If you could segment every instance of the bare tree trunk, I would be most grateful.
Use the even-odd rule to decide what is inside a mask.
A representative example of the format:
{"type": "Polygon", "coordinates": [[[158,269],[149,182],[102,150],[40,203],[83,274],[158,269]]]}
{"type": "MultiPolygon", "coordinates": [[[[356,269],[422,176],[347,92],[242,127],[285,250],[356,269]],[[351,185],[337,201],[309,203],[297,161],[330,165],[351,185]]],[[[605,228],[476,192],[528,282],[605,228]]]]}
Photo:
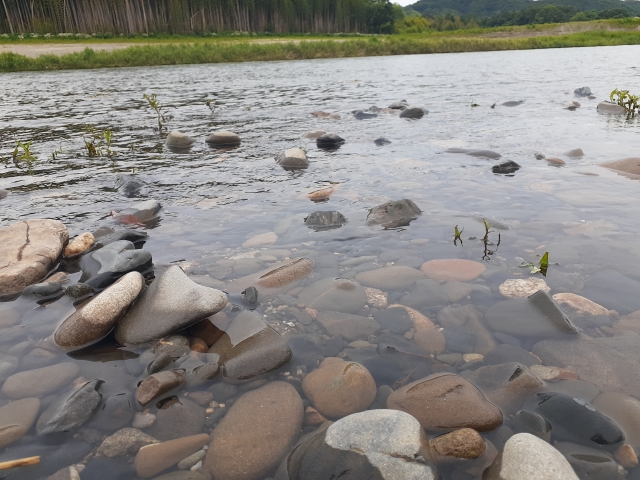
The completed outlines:
{"type": "Polygon", "coordinates": [[[14,31],[9,12],[7,8],[5,0],[2,0],[5,11],[11,34],[14,34],[14,31]]]}

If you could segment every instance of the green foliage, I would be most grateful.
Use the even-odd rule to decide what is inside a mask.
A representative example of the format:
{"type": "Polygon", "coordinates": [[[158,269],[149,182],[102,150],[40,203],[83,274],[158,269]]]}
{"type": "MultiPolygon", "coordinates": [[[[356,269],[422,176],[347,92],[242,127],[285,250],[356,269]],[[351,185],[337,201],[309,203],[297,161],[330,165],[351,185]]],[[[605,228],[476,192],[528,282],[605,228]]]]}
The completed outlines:
{"type": "Polygon", "coordinates": [[[12,154],[13,161],[20,160],[29,162],[37,159],[37,157],[31,153],[31,147],[32,141],[28,141],[24,143],[16,140],[16,146],[12,154]]]}
{"type": "Polygon", "coordinates": [[[404,34],[411,33],[422,33],[430,30],[430,25],[429,21],[425,18],[421,16],[417,15],[410,15],[400,19],[395,20],[394,29],[396,33],[404,34]]]}
{"type": "Polygon", "coordinates": [[[611,92],[610,96],[610,100],[615,103],[625,108],[628,113],[628,116],[631,117],[635,116],[636,112],[640,112],[640,96],[630,94],[628,90],[620,90],[616,89],[611,92]]]}
{"type": "Polygon", "coordinates": [[[62,153],[62,147],[60,146],[59,148],[53,151],[51,155],[53,160],[56,160],[58,154],[62,153]]]}
{"type": "Polygon", "coordinates": [[[98,157],[105,156],[109,157],[117,155],[117,152],[111,149],[112,138],[113,138],[111,130],[109,129],[102,131],[97,131],[93,125],[85,125],[86,133],[84,137],[85,148],[89,157],[98,157]]]}
{"type": "MultiPolygon", "coordinates": [[[[167,120],[164,113],[164,108],[159,102],[155,93],[150,95],[144,94],[143,97],[148,103],[150,107],[154,110],[157,115],[158,127],[158,131],[162,132],[163,129],[166,130],[165,124],[167,120]]],[[[210,107],[209,103],[206,104],[210,107]]]]}
{"type": "Polygon", "coordinates": [[[540,261],[537,265],[529,262],[522,262],[519,268],[530,268],[530,274],[542,273],[543,276],[546,276],[549,265],[549,252],[545,252],[540,261]]]}
{"type": "Polygon", "coordinates": [[[463,244],[461,236],[464,230],[464,228],[461,230],[458,229],[458,225],[457,224],[454,228],[454,239],[453,243],[457,246],[457,242],[460,241],[461,245],[462,247],[463,245],[463,244]]]}

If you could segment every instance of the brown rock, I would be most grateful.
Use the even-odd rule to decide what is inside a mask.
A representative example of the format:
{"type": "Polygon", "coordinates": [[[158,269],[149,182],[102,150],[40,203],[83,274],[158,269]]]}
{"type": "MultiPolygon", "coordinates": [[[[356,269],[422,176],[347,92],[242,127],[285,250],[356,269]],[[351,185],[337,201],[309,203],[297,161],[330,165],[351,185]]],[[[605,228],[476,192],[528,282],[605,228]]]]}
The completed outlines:
{"type": "Polygon", "coordinates": [[[602,413],[614,421],[625,433],[626,441],[634,447],[640,448],[640,400],[625,394],[616,392],[606,392],[597,396],[593,401],[594,406],[602,413]]]}
{"type": "Polygon", "coordinates": [[[68,351],[76,350],[95,343],[107,335],[124,315],[143,289],[145,285],[144,277],[138,272],[130,272],[122,277],[115,283],[83,305],[60,325],[54,334],[54,340],[57,345],[68,351]]]}
{"type": "Polygon", "coordinates": [[[79,374],[80,370],[77,364],[68,362],[58,364],[33,370],[28,370],[11,375],[4,383],[2,387],[2,392],[8,397],[12,399],[17,399],[29,397],[38,397],[52,392],[63,386],[67,385],[79,374]]]}
{"type": "Polygon", "coordinates": [[[71,240],[64,250],[64,257],[68,258],[76,256],[82,254],[93,246],[95,240],[93,234],[89,232],[85,232],[71,240]]]}
{"type": "Polygon", "coordinates": [[[545,159],[550,163],[556,165],[566,165],[566,162],[559,158],[555,157],[549,157],[545,159]]]}
{"type": "Polygon", "coordinates": [[[210,438],[206,433],[184,437],[157,444],[149,445],[142,447],[138,452],[134,460],[134,465],[138,477],[145,479],[154,477],[163,471],[175,465],[183,459],[201,449],[204,445],[208,443],[210,438]]]}
{"type": "Polygon", "coordinates": [[[520,407],[525,399],[544,388],[544,383],[538,378],[525,366],[516,362],[481,367],[465,377],[483,391],[488,399],[503,410],[507,414],[514,414],[520,407]]]}
{"type": "MultiPolygon", "coordinates": [[[[334,191],[335,187],[331,186],[323,189],[314,191],[308,194],[308,198],[312,201],[316,202],[328,199],[334,191]]],[[[311,138],[310,136],[306,138],[311,138]]]]}
{"type": "Polygon", "coordinates": [[[631,446],[627,444],[623,444],[614,452],[614,456],[617,461],[625,468],[629,469],[634,468],[638,465],[638,459],[637,455],[635,451],[631,446]]]}
{"type": "Polygon", "coordinates": [[[350,341],[360,338],[366,338],[379,330],[380,326],[377,321],[373,318],[331,311],[317,313],[317,321],[323,326],[329,335],[341,335],[345,338],[350,341]]]}
{"type": "Polygon", "coordinates": [[[483,439],[477,431],[469,428],[464,428],[430,439],[429,444],[431,449],[432,459],[435,463],[446,463],[461,459],[475,459],[481,456],[484,452],[486,447],[483,439]]]}
{"type": "Polygon", "coordinates": [[[318,426],[322,424],[328,420],[322,415],[313,407],[309,406],[310,407],[306,407],[304,414],[304,424],[312,426],[318,426]]]}
{"type": "Polygon", "coordinates": [[[632,331],[640,334],[640,310],[631,313],[621,318],[615,323],[613,327],[616,332],[632,331]]]}
{"type": "Polygon", "coordinates": [[[40,408],[40,401],[36,398],[24,398],[24,399],[13,401],[1,407],[0,408],[0,449],[20,439],[28,432],[35,421],[40,408]]]}
{"type": "Polygon", "coordinates": [[[204,469],[209,471],[215,480],[255,480],[263,478],[278,465],[283,456],[287,453],[299,434],[303,418],[303,406],[302,401],[295,388],[284,382],[271,382],[260,388],[247,392],[236,401],[212,433],[211,443],[204,464],[204,469]]]}
{"type": "Polygon", "coordinates": [[[414,284],[419,279],[424,278],[424,274],[417,269],[402,265],[392,266],[362,272],[356,275],[355,279],[364,286],[388,290],[401,290],[414,284]]]}
{"type": "Polygon", "coordinates": [[[640,176],[640,158],[628,158],[620,160],[607,162],[600,165],[604,167],[623,173],[634,176],[640,176]]]}
{"type": "Polygon", "coordinates": [[[553,299],[560,305],[570,318],[574,318],[578,316],[598,316],[603,315],[605,316],[618,314],[614,311],[611,311],[600,305],[582,296],[571,293],[560,293],[553,295],[553,299]]]}
{"type": "Polygon", "coordinates": [[[571,370],[557,367],[552,367],[540,365],[532,365],[528,368],[533,374],[541,380],[554,382],[562,380],[577,380],[578,377],[577,373],[571,370]]]}
{"type": "Polygon", "coordinates": [[[302,387],[305,394],[317,410],[327,418],[336,419],[365,410],[374,402],[377,391],[375,381],[368,370],[363,366],[354,362],[346,362],[339,358],[331,357],[325,359],[320,365],[318,369],[308,374],[303,380],[302,387]]]}
{"type": "Polygon", "coordinates": [[[425,429],[433,431],[446,431],[464,428],[472,428],[479,431],[491,431],[502,424],[502,414],[497,407],[487,400],[480,390],[471,383],[458,375],[447,373],[433,375],[411,383],[393,392],[387,399],[387,408],[404,411],[415,417],[425,429]]]}
{"type": "Polygon", "coordinates": [[[446,307],[438,312],[437,319],[439,324],[446,329],[462,328],[467,332],[473,335],[473,352],[483,355],[487,354],[497,346],[497,342],[481,321],[482,314],[471,305],[466,305],[459,307],[446,307]]]}
{"type": "Polygon", "coordinates": [[[162,371],[151,375],[143,380],[138,387],[136,393],[136,399],[141,406],[145,406],[155,399],[181,385],[186,382],[186,371],[183,369],[176,369],[178,370],[162,371]]]}
{"type": "Polygon", "coordinates": [[[44,219],[36,219],[13,223],[9,226],[0,229],[0,278],[0,295],[7,295],[19,293],[26,287],[45,278],[48,273],[56,264],[69,237],[66,227],[60,221],[44,219]]]}
{"type": "Polygon", "coordinates": [[[224,312],[219,312],[209,318],[201,321],[190,328],[190,332],[192,336],[201,339],[210,347],[219,339],[223,336],[225,330],[229,324],[229,320],[224,312]]]}
{"type": "Polygon", "coordinates": [[[209,348],[209,347],[205,341],[200,338],[194,337],[192,337],[188,340],[190,340],[190,347],[191,351],[202,353],[207,353],[209,348]]]}
{"type": "Polygon", "coordinates": [[[443,333],[438,330],[433,322],[427,317],[413,308],[398,304],[392,304],[388,308],[404,308],[407,312],[414,325],[414,334],[413,339],[415,343],[430,353],[435,354],[442,354],[446,349],[446,341],[443,333]]]}
{"type": "Polygon", "coordinates": [[[481,263],[464,259],[439,259],[425,262],[421,267],[421,271],[428,277],[441,283],[456,281],[464,282],[472,280],[481,275],[485,270],[485,266],[481,263]]]}
{"type": "Polygon", "coordinates": [[[69,276],[64,272],[57,272],[52,275],[46,279],[47,282],[54,283],[58,283],[62,284],[67,283],[70,281],[69,276]]]}
{"type": "Polygon", "coordinates": [[[313,270],[314,262],[308,258],[301,258],[293,260],[279,263],[266,270],[234,280],[225,287],[230,292],[235,293],[243,291],[250,286],[254,286],[260,291],[268,293],[273,293],[285,287],[290,288],[293,283],[307,276],[313,270]]]}
{"type": "Polygon", "coordinates": [[[99,454],[109,457],[116,457],[131,454],[135,454],[143,447],[147,445],[160,443],[157,439],[135,428],[124,428],[117,431],[109,437],[105,438],[98,449],[99,454]]]}

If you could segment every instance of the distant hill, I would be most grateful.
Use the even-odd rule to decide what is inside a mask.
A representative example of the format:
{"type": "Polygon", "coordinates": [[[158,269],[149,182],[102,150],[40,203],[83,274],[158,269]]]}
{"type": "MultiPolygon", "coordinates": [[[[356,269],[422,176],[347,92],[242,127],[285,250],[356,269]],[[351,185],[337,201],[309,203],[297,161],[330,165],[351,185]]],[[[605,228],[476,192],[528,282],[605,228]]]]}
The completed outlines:
{"type": "Polygon", "coordinates": [[[473,15],[480,18],[493,16],[507,12],[519,11],[529,7],[550,5],[574,7],[578,11],[587,11],[594,10],[598,11],[624,8],[634,15],[640,15],[640,1],[636,0],[623,1],[619,0],[541,0],[537,1],[527,0],[421,0],[408,6],[407,10],[411,9],[423,15],[436,16],[445,14],[466,15],[473,15]]]}

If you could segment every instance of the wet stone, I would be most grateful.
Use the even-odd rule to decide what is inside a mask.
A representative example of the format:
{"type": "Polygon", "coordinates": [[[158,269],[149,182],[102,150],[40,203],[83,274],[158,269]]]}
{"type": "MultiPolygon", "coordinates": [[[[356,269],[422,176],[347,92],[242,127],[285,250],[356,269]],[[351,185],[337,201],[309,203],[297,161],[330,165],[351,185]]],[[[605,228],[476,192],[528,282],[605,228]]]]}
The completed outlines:
{"type": "Polygon", "coordinates": [[[355,280],[366,286],[386,290],[402,290],[414,284],[419,279],[424,278],[424,274],[419,270],[406,266],[390,266],[363,272],[356,275],[355,280]]]}
{"type": "Polygon", "coordinates": [[[186,149],[191,147],[195,143],[195,139],[184,133],[177,131],[170,131],[165,140],[165,145],[170,148],[181,149],[186,149]]]}
{"type": "Polygon", "coordinates": [[[0,407],[0,449],[22,438],[28,432],[35,421],[40,408],[40,401],[36,398],[23,398],[25,399],[16,400],[0,407]]]}
{"type": "Polygon", "coordinates": [[[554,445],[565,457],[571,465],[579,478],[593,480],[612,480],[625,478],[611,454],[592,448],[567,442],[556,442],[554,445]]]}
{"type": "Polygon", "coordinates": [[[368,225],[381,225],[386,228],[394,228],[409,225],[411,221],[415,220],[423,212],[412,200],[406,199],[401,200],[388,202],[370,209],[367,218],[368,225]]]}
{"type": "Polygon", "coordinates": [[[89,255],[101,265],[96,274],[113,273],[123,273],[135,270],[144,270],[150,266],[152,260],[151,255],[148,251],[135,249],[134,243],[125,240],[121,240],[109,244],[101,248],[89,255]]]}
{"type": "Polygon", "coordinates": [[[166,335],[191,325],[222,310],[227,304],[226,295],[218,290],[198,285],[189,279],[185,273],[177,266],[171,266],[147,288],[128,313],[118,324],[115,330],[115,338],[121,344],[126,345],[143,343],[160,338],[166,335]]]}
{"type": "Polygon", "coordinates": [[[515,433],[529,433],[550,443],[552,426],[548,421],[541,416],[533,412],[523,410],[516,413],[513,420],[515,433]]]}
{"type": "Polygon", "coordinates": [[[457,153],[464,154],[477,157],[484,157],[493,159],[497,159],[501,157],[499,153],[489,150],[476,149],[456,148],[451,148],[446,150],[447,153],[457,153]]]}
{"type": "Polygon", "coordinates": [[[377,321],[369,317],[338,312],[327,311],[321,312],[317,315],[317,320],[331,336],[340,335],[348,340],[355,340],[361,338],[366,338],[379,330],[380,326],[377,321]]]}
{"type": "Polygon", "coordinates": [[[627,443],[631,444],[634,448],[640,448],[640,400],[625,394],[617,392],[606,392],[600,394],[593,400],[593,404],[598,410],[616,423],[625,433],[627,443]]]}
{"type": "Polygon", "coordinates": [[[89,478],[93,480],[130,480],[135,474],[135,470],[131,465],[120,460],[106,457],[98,457],[90,460],[84,469],[81,473],[81,478],[89,478]]]}
{"type": "Polygon", "coordinates": [[[306,168],[309,166],[309,162],[305,153],[302,149],[298,148],[292,148],[286,150],[280,154],[276,157],[276,163],[282,167],[287,168],[306,168]]]}
{"type": "Polygon", "coordinates": [[[181,460],[201,449],[210,439],[209,435],[205,434],[199,434],[178,438],[161,443],[148,445],[141,448],[136,455],[134,461],[134,465],[137,476],[143,479],[151,478],[173,466],[178,464],[181,460]]]}
{"type": "Polygon", "coordinates": [[[349,279],[328,277],[313,283],[302,290],[298,296],[298,302],[308,307],[320,311],[337,311],[347,313],[356,313],[367,304],[368,299],[365,290],[359,283],[349,279]]]}
{"type": "Polygon", "coordinates": [[[537,365],[541,363],[540,359],[523,348],[517,346],[506,344],[500,344],[485,355],[483,360],[486,365],[498,365],[513,362],[521,363],[527,367],[531,367],[533,365],[537,365]]]}
{"type": "Polygon", "coordinates": [[[38,435],[45,435],[72,431],[78,428],[88,420],[98,408],[102,399],[102,395],[97,391],[104,382],[101,380],[92,380],[69,394],[62,397],[50,405],[40,416],[36,425],[36,431],[38,435]]]}
{"type": "Polygon", "coordinates": [[[173,358],[170,354],[166,352],[162,352],[153,359],[147,366],[146,371],[151,375],[159,372],[163,370],[173,364],[173,358]]]}
{"type": "Polygon", "coordinates": [[[598,113],[612,115],[627,115],[627,110],[623,107],[613,103],[607,102],[602,102],[597,105],[597,109],[598,113]]]}
{"type": "MultiPolygon", "coordinates": [[[[153,221],[157,216],[162,207],[162,205],[157,200],[152,199],[137,203],[126,209],[121,211],[112,213],[113,217],[119,222],[125,224],[139,225],[141,223],[153,221]]],[[[135,244],[138,239],[140,239],[141,234],[139,233],[131,240],[124,238],[120,240],[128,240],[135,244]]],[[[100,243],[104,244],[103,238],[99,238],[100,243]]],[[[97,236],[94,231],[94,236],[97,237],[97,236]]],[[[127,234],[132,236],[132,233],[127,234]]]]}
{"type": "Polygon", "coordinates": [[[498,408],[486,399],[484,395],[471,383],[457,375],[447,373],[433,375],[411,383],[395,391],[387,400],[387,407],[391,409],[402,410],[414,416],[425,429],[433,431],[448,431],[460,428],[472,428],[479,431],[490,431],[498,427],[502,422],[502,414],[498,408]]]}
{"type": "Polygon", "coordinates": [[[229,147],[238,146],[241,142],[240,137],[236,134],[232,132],[228,131],[216,131],[210,135],[205,139],[206,143],[207,143],[213,146],[229,147]]]}
{"type": "Polygon", "coordinates": [[[44,282],[42,283],[33,284],[25,288],[22,292],[22,296],[30,296],[39,299],[52,297],[61,296],[64,290],[64,288],[59,283],[51,282],[44,282]]]}
{"type": "Polygon", "coordinates": [[[316,138],[316,143],[319,148],[326,149],[334,149],[339,148],[346,141],[341,137],[335,134],[331,133],[326,133],[316,138]]]}
{"type": "Polygon", "coordinates": [[[133,229],[120,229],[116,230],[110,228],[102,230],[97,230],[93,232],[96,246],[104,246],[114,242],[124,240],[132,242],[137,247],[139,247],[146,242],[148,235],[146,232],[133,229]]]}
{"type": "Polygon", "coordinates": [[[347,223],[347,219],[340,212],[334,211],[318,211],[312,213],[307,217],[306,217],[304,222],[307,227],[317,231],[321,231],[339,228],[344,224],[347,223]]]}
{"type": "Polygon", "coordinates": [[[461,459],[475,459],[481,456],[484,452],[486,447],[483,439],[477,431],[467,428],[463,428],[431,439],[429,442],[433,461],[437,464],[452,462],[461,459]]]}
{"type": "Polygon", "coordinates": [[[578,97],[588,97],[592,95],[592,93],[591,89],[587,86],[583,87],[581,87],[574,90],[574,95],[578,97]]]}
{"type": "Polygon", "coordinates": [[[145,406],[154,400],[185,383],[186,379],[186,373],[184,369],[178,369],[176,370],[166,371],[153,374],[143,380],[138,387],[136,393],[136,400],[141,406],[145,406]]]}
{"type": "Polygon", "coordinates": [[[303,380],[302,387],[305,394],[315,408],[324,416],[331,419],[341,418],[350,414],[362,411],[369,407],[375,399],[377,390],[375,381],[368,370],[363,366],[354,362],[346,362],[342,359],[331,357],[324,360],[317,369],[307,375],[303,380]]]}
{"type": "Polygon", "coordinates": [[[538,411],[552,425],[554,434],[572,440],[595,447],[617,447],[625,440],[625,436],[617,425],[610,419],[601,413],[591,404],[586,401],[555,392],[546,392],[537,394],[530,402],[530,406],[538,411]]]}
{"type": "Polygon", "coordinates": [[[382,146],[387,145],[392,143],[390,140],[385,137],[380,137],[376,139],[375,138],[374,143],[378,146],[382,146]]]}
{"type": "Polygon", "coordinates": [[[209,353],[219,354],[222,375],[225,380],[234,383],[246,382],[278,369],[287,364],[292,359],[292,352],[283,338],[256,313],[249,311],[242,311],[231,322],[220,339],[210,348],[209,353]]]}
{"type": "Polygon", "coordinates": [[[66,362],[50,366],[16,373],[7,378],[2,387],[3,394],[12,399],[17,399],[29,397],[39,397],[52,392],[63,386],[68,385],[78,374],[80,370],[76,363],[66,362]]]}
{"type": "Polygon", "coordinates": [[[400,112],[400,118],[414,119],[418,119],[422,118],[426,114],[428,114],[428,110],[421,107],[413,106],[408,106],[400,112]]]}
{"type": "Polygon", "coordinates": [[[129,425],[134,416],[134,402],[133,395],[128,392],[121,392],[108,397],[98,409],[93,416],[89,424],[93,428],[97,428],[106,431],[114,431],[129,425]]]}
{"type": "Polygon", "coordinates": [[[522,167],[514,161],[508,161],[499,164],[492,167],[492,173],[497,174],[509,175],[514,173],[522,167]]]}
{"type": "Polygon", "coordinates": [[[19,293],[29,285],[41,281],[49,273],[60,257],[69,237],[67,229],[60,221],[52,220],[34,219],[15,223],[0,229],[0,256],[7,264],[0,273],[0,296],[19,293]]]}
{"type": "Polygon", "coordinates": [[[95,240],[93,234],[89,232],[85,232],[71,240],[64,250],[64,257],[68,258],[76,256],[82,254],[93,246],[95,240]]]}
{"type": "Polygon", "coordinates": [[[171,397],[156,403],[159,408],[155,413],[156,419],[154,423],[148,428],[146,433],[162,441],[166,441],[175,439],[186,436],[195,435],[202,432],[206,414],[205,409],[185,397],[171,397]]]}
{"type": "Polygon", "coordinates": [[[382,329],[388,330],[392,333],[403,334],[410,330],[414,325],[407,311],[401,308],[391,308],[387,309],[381,310],[374,315],[374,317],[382,329]]]}
{"type": "Polygon", "coordinates": [[[160,443],[159,441],[150,435],[146,434],[135,428],[124,428],[105,438],[98,449],[98,453],[107,457],[115,457],[136,454],[140,448],[147,445],[160,443]]]}
{"type": "Polygon", "coordinates": [[[458,281],[463,282],[474,280],[484,272],[486,267],[481,263],[464,259],[443,259],[439,260],[433,260],[426,262],[422,265],[421,270],[427,277],[441,283],[458,281]]]}

